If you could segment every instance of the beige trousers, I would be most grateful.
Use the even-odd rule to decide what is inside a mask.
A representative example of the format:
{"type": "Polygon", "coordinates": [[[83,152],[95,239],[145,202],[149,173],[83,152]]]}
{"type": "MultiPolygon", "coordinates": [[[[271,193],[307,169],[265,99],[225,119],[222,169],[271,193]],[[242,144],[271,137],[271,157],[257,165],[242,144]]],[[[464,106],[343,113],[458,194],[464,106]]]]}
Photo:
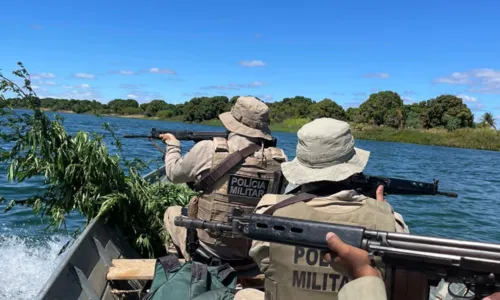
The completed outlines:
{"type": "MultiPolygon", "coordinates": [[[[164,225],[166,230],[170,237],[173,244],[179,248],[182,254],[186,260],[190,259],[189,253],[187,252],[186,245],[187,229],[184,227],[176,226],[174,223],[174,218],[181,215],[182,207],[180,206],[170,206],[166,211],[164,215],[164,225]]],[[[166,244],[167,252],[171,245],[166,244]]]]}

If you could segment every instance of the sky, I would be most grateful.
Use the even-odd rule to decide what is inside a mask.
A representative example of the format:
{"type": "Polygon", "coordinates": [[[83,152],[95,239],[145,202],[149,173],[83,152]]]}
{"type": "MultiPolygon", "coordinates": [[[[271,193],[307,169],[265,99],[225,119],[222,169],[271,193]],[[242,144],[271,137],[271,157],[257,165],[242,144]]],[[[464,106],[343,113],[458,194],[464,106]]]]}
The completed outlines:
{"type": "Polygon", "coordinates": [[[196,96],[233,95],[255,95],[266,101],[278,101],[285,97],[305,96],[317,101],[330,98],[344,107],[356,107],[376,91],[389,90],[399,93],[406,103],[430,99],[443,94],[459,94],[477,117],[487,111],[500,117],[500,41],[498,37],[500,1],[491,0],[471,1],[456,0],[386,1],[198,1],[56,1],[52,0],[38,1],[26,0],[3,2],[0,23],[0,71],[7,75],[16,68],[16,62],[21,61],[32,75],[33,84],[39,97],[49,97],[97,100],[104,103],[116,98],[135,99],[141,104],[159,98],[171,103],[182,103],[196,96]]]}

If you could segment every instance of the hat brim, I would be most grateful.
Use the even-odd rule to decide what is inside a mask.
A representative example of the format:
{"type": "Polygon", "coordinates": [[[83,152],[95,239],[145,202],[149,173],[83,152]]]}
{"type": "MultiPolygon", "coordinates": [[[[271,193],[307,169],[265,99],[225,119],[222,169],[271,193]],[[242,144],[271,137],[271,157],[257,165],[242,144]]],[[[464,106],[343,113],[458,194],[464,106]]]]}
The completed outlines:
{"type": "Polygon", "coordinates": [[[247,137],[260,138],[268,140],[272,140],[272,136],[270,134],[270,130],[268,126],[263,127],[262,130],[252,128],[245,125],[239,122],[234,118],[230,112],[226,112],[219,115],[219,118],[225,127],[230,131],[247,137]]]}
{"type": "Polygon", "coordinates": [[[354,148],[356,152],[354,156],[347,162],[324,168],[312,168],[301,164],[295,157],[291,162],[282,162],[281,167],[283,174],[289,183],[296,185],[300,185],[313,182],[324,181],[331,181],[336,182],[344,180],[355,174],[363,171],[368,161],[370,155],[370,151],[363,150],[358,148],[354,148]]]}

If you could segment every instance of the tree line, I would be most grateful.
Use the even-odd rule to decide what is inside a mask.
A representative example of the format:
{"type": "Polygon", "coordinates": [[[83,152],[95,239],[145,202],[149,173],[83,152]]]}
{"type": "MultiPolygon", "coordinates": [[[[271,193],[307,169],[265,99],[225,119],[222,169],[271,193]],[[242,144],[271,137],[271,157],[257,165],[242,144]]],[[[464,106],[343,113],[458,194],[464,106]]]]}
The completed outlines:
{"type": "MultiPolygon", "coordinates": [[[[460,128],[480,126],[495,126],[495,121],[492,113],[485,113],[480,124],[474,124],[474,116],[462,99],[454,95],[445,94],[428,100],[405,105],[398,93],[391,91],[382,91],[371,95],[359,107],[345,109],[332,100],[327,98],[317,102],[307,97],[297,96],[279,101],[266,103],[270,109],[271,123],[281,123],[291,119],[313,119],[321,117],[330,117],[346,121],[377,126],[384,126],[401,129],[405,128],[426,129],[442,127],[452,130],[460,128]]],[[[196,97],[182,104],[171,104],[161,100],[154,100],[148,103],[139,104],[135,99],[115,99],[106,104],[97,101],[83,100],[46,98],[40,99],[41,107],[56,111],[69,111],[80,113],[130,115],[141,115],[163,119],[175,119],[180,121],[197,123],[214,119],[221,113],[229,110],[239,96],[229,98],[225,96],[216,96],[212,97],[196,97]]],[[[27,107],[23,99],[7,99],[8,104],[18,108],[27,107]]]]}

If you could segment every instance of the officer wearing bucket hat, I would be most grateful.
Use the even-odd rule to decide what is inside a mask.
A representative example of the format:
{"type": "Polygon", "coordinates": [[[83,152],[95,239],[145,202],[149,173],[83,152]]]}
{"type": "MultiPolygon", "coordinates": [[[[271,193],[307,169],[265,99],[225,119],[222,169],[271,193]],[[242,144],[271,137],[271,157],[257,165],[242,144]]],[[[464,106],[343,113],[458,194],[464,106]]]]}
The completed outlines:
{"type": "MultiPolygon", "coordinates": [[[[283,193],[285,184],[282,180],[280,164],[288,159],[282,149],[274,147],[265,147],[263,141],[272,140],[269,127],[269,109],[267,105],[253,97],[239,97],[230,112],[222,113],[219,118],[230,133],[227,140],[222,138],[198,142],[185,156],[181,158],[181,144],[173,135],[169,134],[160,135],[167,146],[165,160],[166,176],[173,183],[199,182],[207,178],[214,178],[209,184],[205,185],[200,195],[191,199],[188,212],[184,214],[204,220],[215,221],[227,221],[227,215],[235,205],[247,213],[252,212],[263,195],[267,193],[283,193]],[[228,166],[229,157],[237,152],[241,153],[243,160],[233,167],[228,166]],[[221,171],[224,165],[226,165],[226,171],[221,171]]],[[[241,239],[217,238],[213,233],[207,230],[196,230],[200,249],[210,257],[229,262],[237,270],[236,261],[245,261],[244,266],[256,265],[248,256],[248,251],[251,244],[249,240],[241,239]]],[[[191,252],[186,243],[188,232],[194,232],[174,225],[174,217],[182,214],[182,208],[177,206],[167,208],[164,217],[164,226],[171,238],[173,243],[186,259],[190,258],[191,252]]]]}
{"type": "MultiPolygon", "coordinates": [[[[338,184],[364,169],[370,156],[370,152],[357,148],[348,123],[330,118],[318,118],[302,127],[297,133],[298,139],[295,159],[281,165],[283,174],[289,183],[300,187],[300,192],[296,195],[284,195],[268,194],[263,197],[257,206],[255,212],[287,217],[362,226],[367,228],[395,232],[409,232],[400,214],[394,213],[392,207],[383,197],[383,189],[377,189],[377,199],[364,196],[353,190],[342,190],[338,184]]],[[[323,260],[320,252],[313,249],[283,245],[259,241],[253,241],[249,255],[256,261],[265,277],[266,300],[297,299],[337,299],[339,290],[352,279],[341,267],[334,267],[335,271],[323,260]]]]}

